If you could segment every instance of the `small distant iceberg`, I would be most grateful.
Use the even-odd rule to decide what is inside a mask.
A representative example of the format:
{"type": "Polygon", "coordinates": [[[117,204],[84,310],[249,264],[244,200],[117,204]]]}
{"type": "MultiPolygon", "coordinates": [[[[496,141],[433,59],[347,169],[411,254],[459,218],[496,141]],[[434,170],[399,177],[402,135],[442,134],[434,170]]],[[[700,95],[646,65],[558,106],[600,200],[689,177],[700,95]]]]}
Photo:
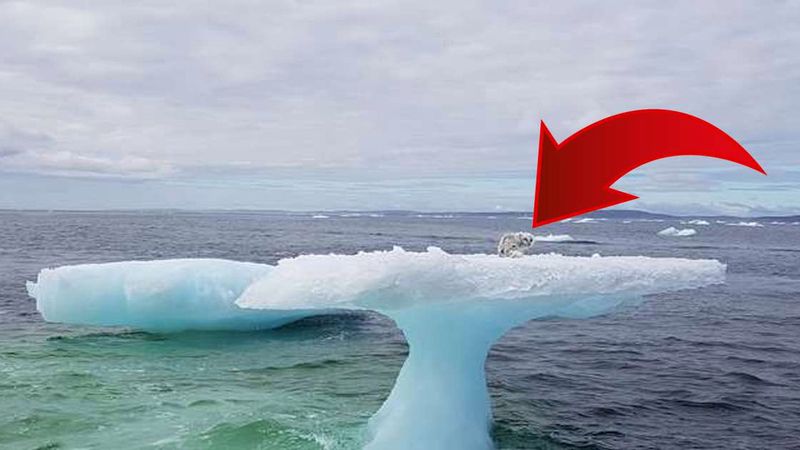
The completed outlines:
{"type": "Polygon", "coordinates": [[[571,222],[577,224],[593,223],[597,223],[598,221],[597,219],[591,218],[584,218],[573,221],[571,222]]]}
{"type": "Polygon", "coordinates": [[[547,234],[549,235],[534,236],[534,242],[565,242],[574,240],[571,235],[563,234],[559,235],[547,234]]]}
{"type": "Polygon", "coordinates": [[[726,225],[730,226],[751,227],[764,227],[764,225],[758,222],[753,221],[751,222],[739,221],[741,222],[733,223],[727,223],[726,225]]]}
{"type": "Polygon", "coordinates": [[[313,219],[326,219],[330,217],[327,215],[321,214],[317,214],[312,216],[313,219]]]}
{"type": "Polygon", "coordinates": [[[709,226],[710,222],[707,221],[702,219],[693,219],[691,220],[680,223],[682,223],[690,225],[709,226]]]}
{"type": "Polygon", "coordinates": [[[696,234],[696,230],[691,228],[679,229],[673,227],[669,227],[656,233],[660,236],[679,237],[685,237],[692,236],[696,234]]]}
{"type": "Polygon", "coordinates": [[[351,218],[365,217],[374,218],[379,218],[384,217],[384,214],[378,213],[343,213],[338,215],[340,216],[338,217],[351,218]]]}

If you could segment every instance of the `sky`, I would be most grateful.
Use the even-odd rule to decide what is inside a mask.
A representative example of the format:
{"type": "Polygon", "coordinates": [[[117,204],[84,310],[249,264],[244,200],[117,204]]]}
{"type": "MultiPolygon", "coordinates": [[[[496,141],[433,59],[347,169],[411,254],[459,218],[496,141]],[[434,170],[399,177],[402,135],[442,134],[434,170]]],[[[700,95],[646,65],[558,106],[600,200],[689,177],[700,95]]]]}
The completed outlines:
{"type": "Polygon", "coordinates": [[[465,211],[524,211],[532,208],[540,120],[544,120],[559,142],[594,121],[623,111],[645,108],[670,108],[702,117],[737,139],[765,167],[768,177],[725,161],[694,157],[673,158],[648,164],[624,177],[614,187],[641,196],[624,207],[676,214],[800,214],[800,1],[626,1],[604,2],[572,1],[256,1],[0,1],[0,208],[65,209],[128,209],[151,208],[323,210],[336,209],[392,209],[465,211]]]}

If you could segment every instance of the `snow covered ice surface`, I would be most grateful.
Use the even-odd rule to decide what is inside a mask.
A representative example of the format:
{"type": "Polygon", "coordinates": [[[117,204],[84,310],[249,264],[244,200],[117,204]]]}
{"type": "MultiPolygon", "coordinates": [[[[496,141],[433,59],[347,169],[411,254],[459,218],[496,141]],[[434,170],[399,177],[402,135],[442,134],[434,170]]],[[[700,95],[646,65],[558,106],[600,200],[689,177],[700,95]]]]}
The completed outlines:
{"type": "Polygon", "coordinates": [[[489,434],[491,411],[484,370],[485,359],[492,344],[511,328],[533,318],[552,316],[580,318],[602,314],[646,294],[704,286],[724,282],[725,265],[713,260],[635,257],[576,257],[548,254],[509,258],[481,254],[453,255],[433,247],[424,252],[409,252],[397,247],[390,251],[364,252],[353,255],[305,255],[280,261],[274,266],[216,260],[177,260],[84,265],[42,270],[36,283],[29,283],[29,291],[43,315],[49,321],[101,325],[128,325],[151,330],[273,328],[305,316],[351,309],[375,310],[392,318],[405,335],[409,345],[408,357],[387,400],[369,422],[366,449],[489,449],[493,445],[489,434]]]}

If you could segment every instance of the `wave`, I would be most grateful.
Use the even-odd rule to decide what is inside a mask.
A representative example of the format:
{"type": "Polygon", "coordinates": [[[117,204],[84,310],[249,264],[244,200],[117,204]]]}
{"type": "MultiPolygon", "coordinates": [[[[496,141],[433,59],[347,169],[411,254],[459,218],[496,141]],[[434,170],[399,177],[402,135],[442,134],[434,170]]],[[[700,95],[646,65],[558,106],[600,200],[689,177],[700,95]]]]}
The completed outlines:
{"type": "Polygon", "coordinates": [[[693,228],[678,229],[674,227],[669,227],[656,233],[660,236],[679,237],[685,237],[692,236],[696,234],[696,230],[692,229],[693,228]]]}
{"type": "Polygon", "coordinates": [[[450,214],[417,214],[413,217],[420,218],[442,219],[451,219],[458,218],[458,216],[450,214]]]}
{"type": "Polygon", "coordinates": [[[36,282],[27,286],[46,320],[97,325],[130,325],[146,329],[246,329],[275,327],[310,316],[354,310],[375,310],[393,319],[408,341],[409,355],[387,400],[368,423],[366,449],[490,449],[493,445],[490,435],[491,411],[484,366],[490,346],[509,329],[532,318],[552,316],[579,318],[601,314],[637,300],[644,294],[699,287],[724,281],[725,265],[717,261],[642,257],[574,257],[548,253],[507,259],[485,254],[453,255],[432,246],[424,252],[409,252],[397,247],[389,251],[363,252],[353,255],[305,255],[279,261],[275,266],[219,260],[196,260],[136,261],[63,267],[41,271],[36,282]]]}

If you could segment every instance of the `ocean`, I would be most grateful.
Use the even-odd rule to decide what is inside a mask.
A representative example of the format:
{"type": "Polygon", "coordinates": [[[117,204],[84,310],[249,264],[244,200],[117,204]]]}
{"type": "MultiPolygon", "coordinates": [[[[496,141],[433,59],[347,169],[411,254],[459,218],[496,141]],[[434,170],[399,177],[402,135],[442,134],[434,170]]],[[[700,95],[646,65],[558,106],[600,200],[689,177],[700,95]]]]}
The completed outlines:
{"type": "MultiPolygon", "coordinates": [[[[0,211],[0,449],[359,449],[367,422],[386,398],[409,351],[403,335],[389,319],[374,313],[316,316],[270,331],[151,333],[129,328],[102,328],[44,323],[24,286],[43,268],[85,263],[176,258],[218,258],[271,264],[298,255],[384,250],[397,246],[420,252],[433,245],[456,254],[493,253],[503,231],[530,231],[530,217],[519,213],[317,212],[44,212],[0,211]]],[[[486,366],[494,417],[492,437],[498,449],[800,449],[800,226],[795,219],[704,218],[708,225],[681,223],[691,219],[619,212],[589,221],[576,220],[533,230],[536,234],[568,235],[573,239],[535,243],[534,252],[582,256],[636,255],[718,259],[728,265],[726,284],[647,297],[643,303],[583,321],[549,318],[531,321],[511,331],[492,347],[486,366]],[[659,236],[668,227],[696,229],[693,236],[659,236]]]]}

